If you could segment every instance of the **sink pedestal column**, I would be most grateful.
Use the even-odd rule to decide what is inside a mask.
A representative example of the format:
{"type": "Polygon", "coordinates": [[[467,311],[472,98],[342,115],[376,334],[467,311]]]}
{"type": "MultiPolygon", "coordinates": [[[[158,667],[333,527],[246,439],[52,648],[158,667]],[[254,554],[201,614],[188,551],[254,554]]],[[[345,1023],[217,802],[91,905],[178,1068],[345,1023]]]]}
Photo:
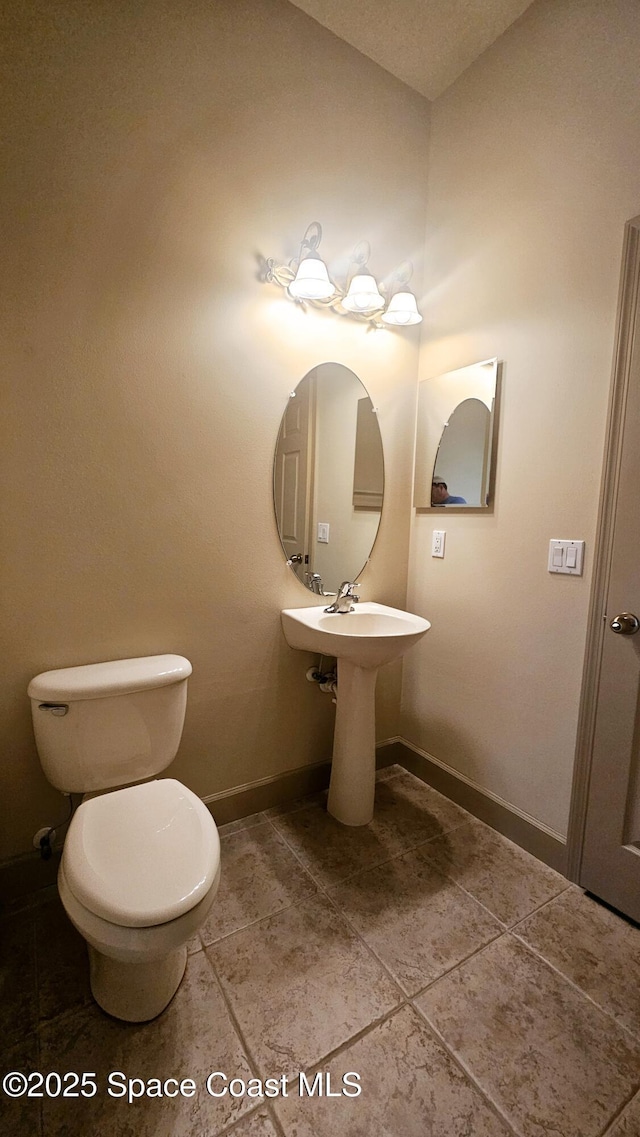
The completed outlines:
{"type": "Polygon", "coordinates": [[[331,815],[344,824],[352,826],[367,825],[373,818],[375,786],[375,692],[377,668],[364,670],[345,659],[338,659],[338,682],[333,757],[327,809],[331,815]]]}

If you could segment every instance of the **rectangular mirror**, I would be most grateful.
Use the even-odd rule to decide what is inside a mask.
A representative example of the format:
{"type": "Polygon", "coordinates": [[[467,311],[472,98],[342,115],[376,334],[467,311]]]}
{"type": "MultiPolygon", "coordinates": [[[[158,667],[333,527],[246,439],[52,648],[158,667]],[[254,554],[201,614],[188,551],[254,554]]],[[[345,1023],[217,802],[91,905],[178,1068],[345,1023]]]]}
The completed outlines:
{"type": "Polygon", "coordinates": [[[422,381],[418,387],[418,395],[413,503],[415,508],[487,509],[492,503],[497,429],[497,403],[499,391],[500,363],[494,358],[422,381]]]}

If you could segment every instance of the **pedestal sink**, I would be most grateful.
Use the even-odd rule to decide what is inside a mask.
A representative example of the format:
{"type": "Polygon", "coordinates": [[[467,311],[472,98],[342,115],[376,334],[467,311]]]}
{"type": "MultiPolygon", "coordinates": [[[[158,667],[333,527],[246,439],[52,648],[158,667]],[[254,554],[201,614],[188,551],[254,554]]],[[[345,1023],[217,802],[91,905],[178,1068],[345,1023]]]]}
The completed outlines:
{"type": "Polygon", "coordinates": [[[281,610],[281,618],[285,638],[291,647],[338,658],[338,692],[331,778],[327,809],[338,821],[351,826],[365,825],[372,820],[375,788],[375,687],[378,668],[401,655],[428,631],[430,623],[422,617],[374,602],[360,602],[351,613],[328,613],[320,606],[281,610]]]}

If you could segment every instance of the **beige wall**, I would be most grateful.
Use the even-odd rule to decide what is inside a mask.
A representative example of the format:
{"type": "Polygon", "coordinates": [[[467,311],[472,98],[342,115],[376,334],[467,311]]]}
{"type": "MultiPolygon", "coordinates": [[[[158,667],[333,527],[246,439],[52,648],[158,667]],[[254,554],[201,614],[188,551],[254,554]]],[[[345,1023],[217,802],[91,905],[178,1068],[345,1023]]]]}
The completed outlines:
{"type": "Polygon", "coordinates": [[[609,386],[624,222],[640,212],[640,16],[636,0],[548,0],[536,4],[433,106],[426,261],[429,277],[422,307],[429,332],[421,355],[421,379],[495,355],[505,361],[495,511],[491,517],[416,515],[413,526],[408,603],[433,621],[433,629],[404,662],[402,733],[408,740],[557,833],[566,834],[609,386]],[[547,574],[547,547],[550,537],[586,539],[586,572],[582,579],[547,574]],[[431,531],[436,525],[447,530],[445,560],[430,558],[431,531]]]}
{"type": "MultiPolygon", "coordinates": [[[[409,523],[411,426],[417,374],[417,333],[370,335],[363,326],[320,313],[305,314],[258,280],[258,255],[292,258],[307,224],[317,217],[326,230],[322,250],[334,268],[362,238],[370,240],[381,276],[411,257],[420,276],[424,229],[428,104],[283,0],[154,0],[141,6],[42,1],[7,5],[9,78],[3,103],[9,153],[2,170],[4,329],[0,338],[5,382],[3,632],[1,799],[8,805],[0,852],[5,856],[28,849],[34,829],[59,815],[60,800],[39,771],[25,689],[31,676],[46,668],[166,651],[185,653],[194,664],[185,734],[172,772],[204,796],[330,756],[333,707],[303,679],[308,660],[284,645],[278,610],[310,599],[284,563],[272,511],[271,476],[273,449],[288,393],[311,367],[327,359],[340,361],[360,375],[378,408],[386,461],[386,506],[374,559],[363,577],[363,596],[401,605],[405,599],[409,523]]],[[[379,732],[383,738],[397,732],[399,667],[381,676],[379,732]]]]}

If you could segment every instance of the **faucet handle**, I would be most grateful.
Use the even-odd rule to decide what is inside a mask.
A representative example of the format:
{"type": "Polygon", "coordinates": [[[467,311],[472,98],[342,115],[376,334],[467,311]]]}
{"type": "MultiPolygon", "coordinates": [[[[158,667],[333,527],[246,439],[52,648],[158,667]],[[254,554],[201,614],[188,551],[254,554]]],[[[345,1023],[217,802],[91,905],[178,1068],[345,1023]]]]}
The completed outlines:
{"type": "Polygon", "coordinates": [[[336,598],[333,604],[324,610],[327,612],[345,614],[354,610],[349,601],[359,602],[359,596],[354,593],[353,589],[360,586],[357,583],[346,580],[340,584],[336,598]]]}
{"type": "Polygon", "coordinates": [[[351,593],[354,588],[360,587],[359,582],[353,582],[346,580],[341,583],[339,590],[339,593],[346,595],[351,593]]]}

